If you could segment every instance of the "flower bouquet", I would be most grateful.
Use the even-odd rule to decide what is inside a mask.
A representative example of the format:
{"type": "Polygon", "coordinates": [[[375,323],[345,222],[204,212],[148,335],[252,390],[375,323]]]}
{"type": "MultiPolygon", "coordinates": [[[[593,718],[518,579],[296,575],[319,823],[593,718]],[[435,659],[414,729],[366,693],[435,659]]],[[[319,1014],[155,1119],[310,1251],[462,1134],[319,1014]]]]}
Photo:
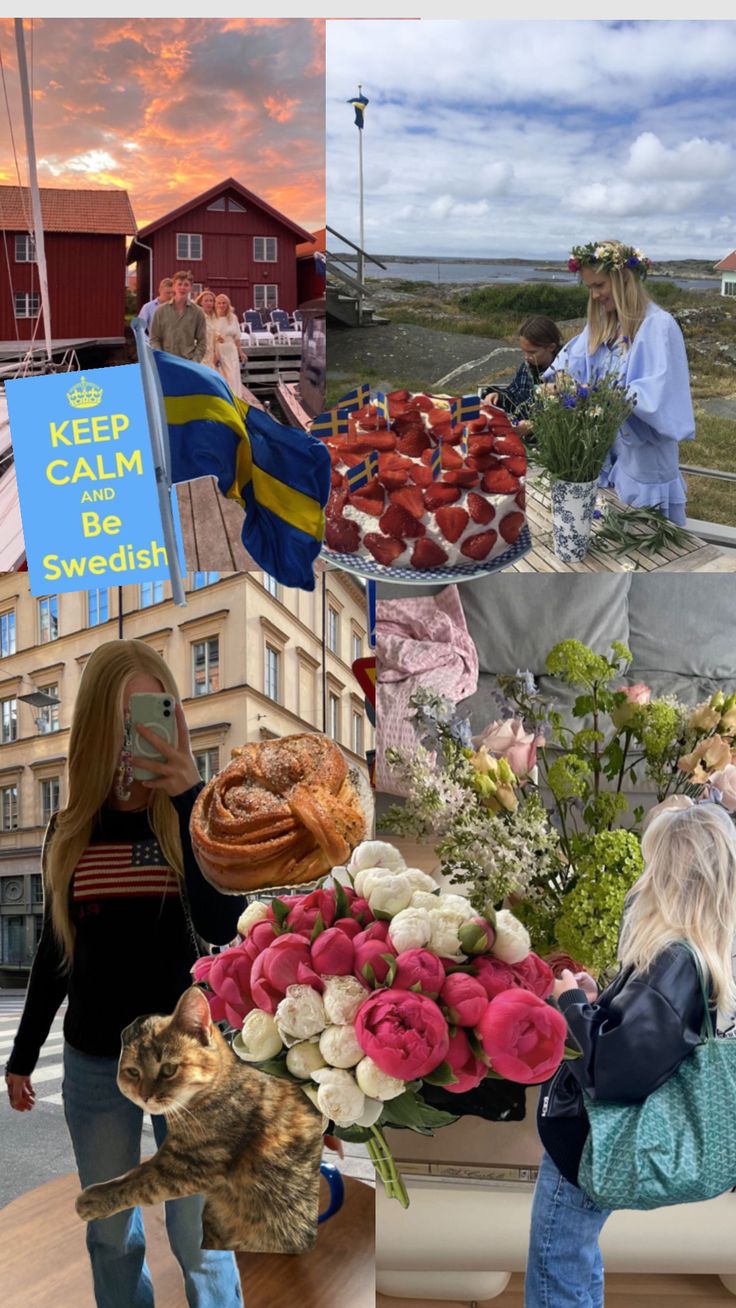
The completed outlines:
{"type": "Polygon", "coordinates": [[[241,942],[217,955],[199,959],[192,970],[194,979],[206,986],[213,1018],[231,1027],[235,1053],[267,1072],[295,1080],[342,1138],[365,1143],[388,1194],[407,1206],[408,1196],[383,1133],[384,1126],[405,1127],[427,1134],[457,1119],[425,1102],[421,1091],[426,1083],[459,1094],[493,1076],[526,1085],[542,1082],[554,1073],[565,1052],[566,1021],[546,1001],[554,985],[553,971],[531,951],[528,932],[509,910],[478,912],[466,897],[441,892],[430,875],[408,866],[393,845],[369,840],[356,848],[347,867],[333,870],[331,882],[310,893],[250,903],[237,924],[241,942]]]}
{"type": "Polygon", "coordinates": [[[581,560],[587,552],[600,474],[620,428],[634,408],[635,400],[626,394],[625,383],[608,373],[590,384],[579,383],[563,372],[556,372],[553,385],[538,387],[529,415],[536,441],[535,461],[549,473],[552,484],[553,539],[555,552],[563,561],[581,560]]]}

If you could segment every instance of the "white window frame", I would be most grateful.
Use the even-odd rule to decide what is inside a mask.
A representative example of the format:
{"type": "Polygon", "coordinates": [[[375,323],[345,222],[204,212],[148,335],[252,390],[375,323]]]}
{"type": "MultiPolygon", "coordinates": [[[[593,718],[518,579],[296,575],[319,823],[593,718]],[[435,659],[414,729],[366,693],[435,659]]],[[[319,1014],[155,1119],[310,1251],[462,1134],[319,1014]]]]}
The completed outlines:
{"type": "Polygon", "coordinates": [[[220,770],[219,758],[220,752],[219,746],[212,746],[201,749],[194,749],[193,754],[197,768],[203,781],[206,783],[220,770]],[[205,764],[202,766],[200,760],[205,764]]]}
{"type": "Polygon", "coordinates": [[[203,238],[201,234],[182,232],[176,232],[176,263],[201,262],[203,258],[203,238]],[[199,241],[199,253],[195,254],[192,250],[192,241],[199,241]],[[182,250],[181,242],[186,242],[186,250],[182,250]]]}
{"type": "Polygon", "coordinates": [[[275,703],[280,703],[281,681],[281,657],[282,651],[266,639],[264,646],[264,694],[275,703]]]}
{"type": "Polygon", "coordinates": [[[18,787],[17,782],[0,788],[0,831],[13,831],[18,829],[18,787]]]}
{"type": "Polygon", "coordinates": [[[40,312],[40,294],[37,292],[16,292],[14,296],[14,315],[17,320],[38,318],[40,312]]]}
{"type": "Polygon", "coordinates": [[[331,690],[328,693],[328,718],[327,733],[333,740],[338,741],[340,733],[340,696],[335,692],[331,690]]]}
{"type": "Polygon", "coordinates": [[[326,642],[328,651],[339,656],[340,642],[340,612],[331,605],[328,605],[326,642]]]}
{"type": "Polygon", "coordinates": [[[39,627],[39,644],[50,643],[59,637],[58,596],[54,594],[37,599],[37,608],[39,627]],[[48,635],[44,636],[44,612],[48,612],[48,635]],[[55,624],[55,631],[52,633],[52,617],[55,624]],[[44,606],[48,606],[45,611],[44,606]]]}
{"type": "Polygon", "coordinates": [[[60,798],[60,776],[55,776],[40,778],[39,782],[41,821],[43,826],[47,825],[52,815],[59,810],[60,798]]]}
{"type": "Polygon", "coordinates": [[[274,236],[253,236],[253,258],[255,263],[278,263],[278,238],[274,236]],[[261,251],[259,254],[259,247],[261,251]]]}
{"type": "Polygon", "coordinates": [[[8,657],[16,652],[16,613],[15,608],[10,608],[0,613],[0,656],[4,657],[8,657]],[[5,641],[6,632],[8,637],[7,648],[5,641]]]}
{"type": "Polygon", "coordinates": [[[217,571],[200,571],[191,573],[191,583],[190,587],[192,591],[200,590],[219,581],[221,573],[217,571]],[[198,584],[197,578],[203,578],[198,584]]]}
{"type": "Polygon", "coordinates": [[[353,663],[363,657],[363,638],[354,629],[351,634],[352,660],[353,663]]]}
{"type": "Polygon", "coordinates": [[[278,284],[274,283],[269,283],[265,284],[255,284],[253,287],[253,306],[254,310],[269,310],[278,307],[279,289],[278,284]],[[273,295],[268,293],[273,292],[273,295]]]}
{"type": "Polygon", "coordinates": [[[17,741],[18,737],[18,701],[16,696],[0,699],[0,743],[7,744],[17,741]],[[8,708],[6,714],[6,704],[8,708]]]}
{"type": "Polygon", "coordinates": [[[263,586],[265,591],[272,597],[280,601],[281,598],[281,586],[270,574],[263,572],[263,586]]]}
{"type": "MultiPolygon", "coordinates": [[[[41,706],[38,711],[38,720],[49,724],[45,730],[40,727],[36,728],[40,734],[50,734],[60,730],[60,704],[41,706]]],[[[59,687],[58,682],[46,685],[39,686],[38,689],[59,699],[59,687]]]]}
{"type": "Polygon", "coordinates": [[[35,239],[31,233],[16,233],[15,238],[15,263],[37,263],[35,239]]]}
{"type": "Polygon", "coordinates": [[[198,698],[217,692],[221,685],[220,673],[221,669],[220,652],[220,641],[219,634],[214,634],[191,642],[192,657],[192,696],[198,698]],[[204,646],[204,670],[205,680],[199,688],[196,680],[197,662],[197,648],[204,646]],[[217,645],[217,655],[216,662],[211,656],[210,646],[213,641],[217,645]],[[217,669],[217,686],[212,685],[212,668],[217,669]]]}
{"type": "Polygon", "coordinates": [[[352,714],[352,747],[354,752],[359,755],[362,755],[364,751],[364,723],[363,714],[354,708],[352,714]]]}
{"type": "Polygon", "coordinates": [[[109,590],[105,587],[99,587],[88,590],[87,595],[87,627],[95,627],[101,625],[109,620],[110,615],[109,610],[109,590]],[[92,621],[92,597],[96,596],[97,608],[97,616],[96,620],[92,621]],[[100,616],[100,597],[104,597],[105,610],[106,610],[104,618],[100,616]]]}
{"type": "Polygon", "coordinates": [[[140,609],[151,607],[156,604],[163,602],[165,598],[164,583],[163,579],[154,580],[140,583],[140,609]],[[151,600],[144,600],[144,592],[149,586],[151,589],[151,600]],[[157,592],[156,588],[159,588],[159,597],[156,598],[157,592]]]}

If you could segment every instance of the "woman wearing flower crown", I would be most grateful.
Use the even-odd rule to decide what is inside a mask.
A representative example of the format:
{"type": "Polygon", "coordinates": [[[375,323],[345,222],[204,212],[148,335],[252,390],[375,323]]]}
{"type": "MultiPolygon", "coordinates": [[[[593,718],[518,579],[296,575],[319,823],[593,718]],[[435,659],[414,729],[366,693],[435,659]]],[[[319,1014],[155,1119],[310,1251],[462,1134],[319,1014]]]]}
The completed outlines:
{"type": "MultiPolygon", "coordinates": [[[[555,371],[564,371],[581,383],[592,381],[613,370],[636,398],[635,410],[622,426],[601,476],[601,484],[611,486],[625,503],[638,507],[659,507],[665,516],[682,527],[685,523],[686,486],[679,470],[678,441],[694,438],[695,428],[684,339],[675,319],[652,301],[642,285],[652,264],[640,251],[615,239],[573,247],[568,264],[569,270],[578,273],[589,291],[587,323],[582,332],[565,346],[555,361],[555,371]]],[[[553,380],[555,375],[548,371],[544,379],[553,380]]]]}
{"type": "MultiPolygon", "coordinates": [[[[140,1161],[143,1112],[119,1091],[116,1078],[121,1031],[142,1013],[169,1013],[191,981],[189,970],[201,951],[193,931],[220,945],[234,939],[242,898],[221,895],[202,877],[192,851],[188,820],[201,785],[176,687],[165,661],[142,640],[114,640],[97,647],[87,662],[76,700],[69,741],[67,805],[51,819],[43,847],[44,927],[30,977],[24,1010],[5,1074],[11,1106],[20,1112],[34,1109],[33,1071],[58,1009],[66,996],[63,1099],[82,1187],[122,1175],[140,1161]],[[176,702],[178,742],[175,747],[138,723],[138,731],[166,757],[162,763],[132,755],[131,694],[168,692],[176,702]],[[147,782],[134,778],[133,767],[144,767],[156,776],[147,782]]],[[[145,1239],[139,1208],[88,1223],[87,1237],[97,1308],[153,1308],[153,1290],[145,1258],[145,1239]]],[[[183,1271],[188,1308],[239,1308],[243,1301],[233,1254],[201,1249],[203,1198],[195,1196],[166,1202],[166,1225],[171,1247],[183,1271]]],[[[166,1135],[165,1117],[151,1118],[158,1146],[166,1135]]]]}

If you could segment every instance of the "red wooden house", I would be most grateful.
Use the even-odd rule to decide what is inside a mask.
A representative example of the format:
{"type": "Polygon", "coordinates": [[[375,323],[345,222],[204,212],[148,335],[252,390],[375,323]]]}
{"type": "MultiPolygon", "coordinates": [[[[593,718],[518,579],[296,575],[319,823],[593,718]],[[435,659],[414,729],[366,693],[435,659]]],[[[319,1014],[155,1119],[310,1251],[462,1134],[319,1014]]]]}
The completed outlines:
{"type": "MultiPolygon", "coordinates": [[[[40,188],[40,194],[49,290],[51,333],[54,341],[122,340],[125,326],[125,238],[137,230],[127,191],[40,188]]],[[[26,188],[0,185],[0,225],[3,235],[4,250],[0,263],[0,342],[43,340],[39,283],[32,228],[30,191],[26,188]]]]}
{"type": "Polygon", "coordinates": [[[239,318],[246,309],[279,307],[291,312],[298,306],[296,245],[310,239],[311,235],[231,177],[140,230],[128,251],[128,263],[137,262],[139,307],[154,295],[161,279],[180,269],[192,272],[194,296],[205,286],[216,293],[227,293],[239,318]]]}

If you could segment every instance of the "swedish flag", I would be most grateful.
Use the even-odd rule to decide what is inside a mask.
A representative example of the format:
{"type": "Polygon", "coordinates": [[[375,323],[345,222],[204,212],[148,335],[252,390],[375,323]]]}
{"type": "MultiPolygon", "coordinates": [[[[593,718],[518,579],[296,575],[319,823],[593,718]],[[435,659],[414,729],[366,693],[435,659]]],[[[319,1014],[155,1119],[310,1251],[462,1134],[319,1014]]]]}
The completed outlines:
{"type": "Polygon", "coordinates": [[[369,102],[368,98],[360,91],[358,95],[346,101],[354,107],[355,115],[355,124],[361,131],[364,126],[364,111],[369,102]]]}
{"type": "Polygon", "coordinates": [[[348,409],[344,407],[338,407],[319,414],[310,424],[310,431],[313,436],[322,438],[333,437],[347,434],[349,429],[348,418],[348,409]]]}
{"type": "Polygon", "coordinates": [[[354,412],[365,406],[370,401],[370,384],[365,382],[360,384],[344,395],[337,403],[335,407],[341,410],[343,409],[347,412],[354,412]]]}
{"type": "Polygon", "coordinates": [[[373,402],[377,412],[381,416],[386,420],[389,426],[391,421],[389,407],[388,398],[385,393],[377,392],[373,402]]]}
{"type": "Polygon", "coordinates": [[[442,469],[442,446],[438,443],[432,453],[430,464],[432,479],[436,480],[440,477],[442,469]]]}
{"type": "Polygon", "coordinates": [[[463,458],[467,459],[469,451],[468,438],[468,430],[466,425],[463,429],[463,435],[459,447],[460,454],[463,458]]]}
{"type": "Polygon", "coordinates": [[[314,590],[313,563],[319,554],[324,536],[324,509],[330,492],[331,468],[328,450],[320,440],[301,430],[282,425],[268,414],[233,396],[225,381],[209,368],[162,352],[152,351],[162,386],[171,455],[172,479],[175,483],[209,475],[216,477],[221,494],[236,500],[246,509],[241,541],[256,563],[283,585],[314,590]]]}
{"type": "Polygon", "coordinates": [[[348,469],[346,475],[350,492],[358,490],[367,485],[372,478],[378,473],[378,453],[374,451],[358,464],[348,469]]]}
{"type": "Polygon", "coordinates": [[[480,400],[478,396],[471,395],[451,399],[449,403],[453,424],[467,423],[479,417],[480,415],[480,400]]]}

